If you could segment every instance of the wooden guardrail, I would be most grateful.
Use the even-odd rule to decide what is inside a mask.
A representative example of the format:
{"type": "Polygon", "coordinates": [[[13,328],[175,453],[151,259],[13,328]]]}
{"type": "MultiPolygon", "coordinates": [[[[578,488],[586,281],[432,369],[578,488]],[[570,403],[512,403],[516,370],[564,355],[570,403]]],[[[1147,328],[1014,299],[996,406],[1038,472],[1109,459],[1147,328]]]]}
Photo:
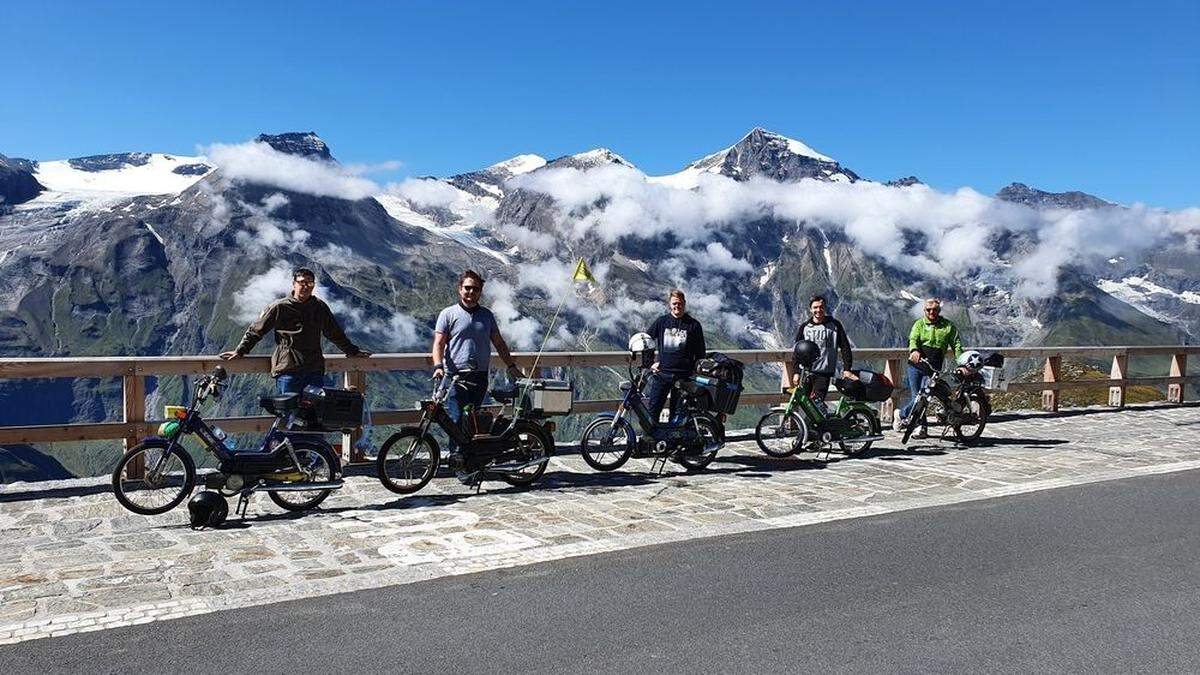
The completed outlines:
{"type": "MultiPolygon", "coordinates": [[[[123,381],[123,417],[121,422],[110,422],[0,427],[0,444],[122,439],[127,448],[154,432],[161,420],[147,417],[145,406],[147,376],[202,375],[221,364],[231,373],[269,373],[269,356],[251,356],[224,362],[213,356],[167,356],[159,357],[0,358],[0,379],[121,377],[123,381]]],[[[1200,346],[1104,346],[1096,347],[986,348],[1000,351],[1008,358],[1044,359],[1042,382],[1009,383],[1008,391],[1042,391],[1042,409],[1058,411],[1060,390],[1107,386],[1110,406],[1124,406],[1126,387],[1140,385],[1168,385],[1167,401],[1182,402],[1185,383],[1198,377],[1186,375],[1187,355],[1200,353],[1200,346]],[[1061,377],[1062,358],[1112,358],[1109,380],[1063,381],[1061,377]],[[1162,377],[1127,377],[1130,356],[1171,356],[1169,375],[1162,377]]],[[[367,373],[398,370],[428,370],[432,364],[427,354],[378,354],[366,359],[326,355],[327,371],[344,373],[344,384],[367,392],[367,373]]],[[[546,352],[537,361],[539,368],[625,366],[627,352],[546,352]]],[[[882,403],[882,412],[888,416],[903,392],[905,348],[855,349],[857,361],[884,361],[884,373],[897,385],[892,400],[882,403]]],[[[725,353],[747,363],[780,365],[783,382],[791,381],[790,350],[729,350],[725,353]]],[[[212,419],[230,433],[265,431],[275,419],[269,416],[216,418],[212,419]]],[[[420,413],[414,409],[372,411],[372,422],[377,425],[414,423],[420,413]]],[[[743,393],[740,403],[749,405],[777,403],[782,397],[778,391],[743,393]]],[[[585,413],[613,409],[616,399],[576,401],[573,412],[585,413]]],[[[523,368],[533,367],[535,354],[517,353],[514,357],[523,368]]],[[[343,450],[349,457],[356,435],[343,435],[343,450]]]]}

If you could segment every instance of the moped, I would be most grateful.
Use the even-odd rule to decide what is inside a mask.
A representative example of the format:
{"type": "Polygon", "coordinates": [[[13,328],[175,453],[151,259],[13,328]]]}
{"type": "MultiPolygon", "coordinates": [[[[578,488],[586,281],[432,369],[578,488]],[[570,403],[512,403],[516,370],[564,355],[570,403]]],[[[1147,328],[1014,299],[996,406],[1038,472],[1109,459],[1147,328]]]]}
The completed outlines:
{"type": "Polygon", "coordinates": [[[193,434],[218,460],[217,471],[205,476],[205,486],[225,497],[240,496],[236,512],[244,517],[251,495],[258,491],[266,492],[274,503],[287,510],[302,511],[314,508],[343,485],[339,457],[320,434],[298,430],[304,394],[262,397],[260,404],[277,418],[257,449],[235,450],[227,436],[220,428],[205,421],[198,407],[209,399],[219,399],[227,378],[225,367],[217,366],[212,373],[199,379],[190,406],[168,406],[169,419],[160,426],[160,435],[149,437],[125,453],[112,476],[115,497],[120,504],[132,512],[144,515],[162,514],[178,506],[194,489],[197,479],[195,462],[183,445],[184,438],[193,434]]]}
{"type": "Polygon", "coordinates": [[[813,375],[807,368],[800,366],[801,385],[790,389],[790,398],[785,405],[772,408],[759,420],[755,430],[755,440],[762,451],[773,457],[783,458],[808,449],[829,453],[835,444],[843,454],[852,455],[864,452],[876,441],[883,440],[878,414],[869,402],[855,398],[856,388],[853,380],[838,378],[834,382],[842,396],[832,413],[804,393],[813,375]]]}
{"type": "Polygon", "coordinates": [[[622,398],[615,412],[599,414],[584,430],[580,440],[580,450],[586,463],[598,471],[613,471],[623,466],[630,457],[653,458],[652,471],[656,466],[660,475],[668,460],[675,461],[689,470],[702,470],[710,464],[724,443],[724,427],[719,418],[708,411],[702,403],[707,394],[703,385],[691,380],[679,380],[675,385],[678,401],[675,411],[666,424],[651,419],[642,390],[650,377],[658,376],[646,364],[641,365],[635,376],[632,360],[629,365],[630,379],[621,383],[622,398]],[[630,415],[636,420],[638,432],[630,422],[630,415]]]}
{"type": "Polygon", "coordinates": [[[451,418],[444,405],[452,386],[464,389],[476,385],[457,374],[446,374],[435,386],[430,398],[419,403],[422,415],[418,425],[402,428],[384,442],[376,459],[377,476],[386,488],[398,494],[411,494],[425,486],[435,475],[440,457],[438,443],[429,431],[435,423],[459,446],[463,463],[457,470],[469,485],[480,486],[485,479],[496,478],[515,486],[531,485],[543,475],[553,451],[555,423],[547,419],[549,415],[530,405],[516,383],[509,388],[493,390],[491,395],[499,403],[513,406],[513,414],[492,416],[486,412],[466,410],[458,424],[451,418]]]}

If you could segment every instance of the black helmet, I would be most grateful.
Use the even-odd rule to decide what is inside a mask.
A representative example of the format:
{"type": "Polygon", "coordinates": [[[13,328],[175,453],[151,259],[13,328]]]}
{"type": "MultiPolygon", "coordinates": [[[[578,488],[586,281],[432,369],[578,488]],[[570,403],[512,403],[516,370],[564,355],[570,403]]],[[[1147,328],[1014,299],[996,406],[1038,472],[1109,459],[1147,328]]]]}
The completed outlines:
{"type": "Polygon", "coordinates": [[[190,522],[192,529],[202,529],[206,527],[217,527],[224,522],[228,514],[228,506],[225,498],[213,491],[202,491],[192,497],[188,504],[190,515],[190,522]]]}
{"type": "Polygon", "coordinates": [[[817,344],[810,340],[801,340],[796,342],[793,348],[793,360],[799,367],[809,369],[819,356],[820,350],[817,344]]]}

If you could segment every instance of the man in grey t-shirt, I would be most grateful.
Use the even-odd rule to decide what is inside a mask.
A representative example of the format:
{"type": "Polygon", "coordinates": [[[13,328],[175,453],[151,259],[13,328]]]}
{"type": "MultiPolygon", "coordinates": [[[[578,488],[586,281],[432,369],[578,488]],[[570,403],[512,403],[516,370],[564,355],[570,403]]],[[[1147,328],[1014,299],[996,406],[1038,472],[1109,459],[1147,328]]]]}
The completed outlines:
{"type": "MultiPolygon", "coordinates": [[[[480,407],[487,392],[490,355],[492,345],[508,368],[509,376],[515,380],[523,376],[499,331],[493,312],[479,304],[484,280],[477,272],[467,269],[461,275],[458,286],[459,302],[442,310],[437,319],[431,352],[435,378],[440,379],[448,375],[459,375],[464,387],[451,387],[444,403],[448,416],[458,423],[466,406],[480,407]]],[[[452,439],[449,443],[451,466],[457,468],[461,463],[452,439]]]]}

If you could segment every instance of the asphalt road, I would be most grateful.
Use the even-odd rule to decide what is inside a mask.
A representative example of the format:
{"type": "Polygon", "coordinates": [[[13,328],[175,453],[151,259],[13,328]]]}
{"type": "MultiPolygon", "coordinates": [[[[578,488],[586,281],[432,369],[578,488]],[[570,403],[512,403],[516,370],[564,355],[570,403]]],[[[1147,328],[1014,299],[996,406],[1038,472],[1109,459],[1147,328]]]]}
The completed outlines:
{"type": "Polygon", "coordinates": [[[1200,505],[1200,472],[1182,472],[812,526],[658,546],[370,591],[331,596],[0,647],[0,672],[261,671],[476,672],[580,671],[599,672],[912,672],[1149,671],[1200,672],[1200,505]]]}

